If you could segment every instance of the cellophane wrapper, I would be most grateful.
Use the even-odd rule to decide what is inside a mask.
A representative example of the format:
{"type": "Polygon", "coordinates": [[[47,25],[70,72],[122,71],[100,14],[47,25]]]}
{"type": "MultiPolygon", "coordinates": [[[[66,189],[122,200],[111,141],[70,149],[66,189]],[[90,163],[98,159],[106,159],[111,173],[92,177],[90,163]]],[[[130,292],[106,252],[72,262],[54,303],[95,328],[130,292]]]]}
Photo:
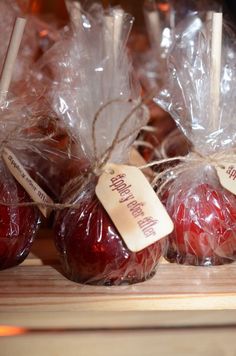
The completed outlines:
{"type": "MultiPolygon", "coordinates": [[[[195,2],[183,0],[177,1],[172,0],[168,1],[155,0],[155,1],[146,0],[143,7],[147,36],[149,43],[149,47],[139,53],[135,54],[135,59],[136,69],[142,85],[144,93],[156,88],[156,92],[160,91],[167,81],[168,73],[166,60],[173,41],[174,31],[175,26],[195,8],[203,5],[202,1],[195,2]]],[[[189,150],[189,143],[180,131],[176,127],[175,123],[170,114],[165,111],[153,101],[149,106],[151,117],[149,124],[154,131],[142,130],[139,139],[136,143],[142,156],[148,161],[172,156],[182,154],[187,154],[189,150]],[[176,142],[175,138],[178,138],[178,142],[176,142]]]]}
{"type": "MultiPolygon", "coordinates": [[[[148,92],[155,87],[158,93],[168,80],[167,59],[170,50],[174,39],[174,29],[183,19],[197,11],[203,10],[206,11],[220,10],[220,5],[213,1],[208,1],[202,0],[198,1],[190,0],[171,0],[167,1],[157,0],[146,0],[144,3],[144,17],[146,26],[147,36],[150,44],[150,48],[136,54],[135,57],[136,68],[142,84],[144,92],[148,92]]],[[[190,152],[191,144],[178,128],[177,129],[175,123],[170,114],[162,110],[158,104],[153,102],[150,106],[151,118],[149,125],[154,129],[153,132],[143,130],[137,143],[140,152],[147,161],[181,155],[185,155],[190,152]]],[[[167,85],[166,90],[169,90],[167,85]]],[[[162,170],[162,167],[157,168],[162,170]]]]}
{"type": "Polygon", "coordinates": [[[171,0],[167,1],[157,0],[145,0],[143,9],[146,28],[151,50],[145,52],[144,54],[140,56],[139,74],[141,78],[142,83],[145,90],[149,90],[154,87],[161,89],[168,78],[166,77],[167,73],[166,60],[170,49],[174,40],[175,29],[184,18],[198,11],[219,11],[221,7],[219,4],[214,1],[201,0],[197,2],[193,0],[171,0]]]}
{"type": "Polygon", "coordinates": [[[175,34],[175,40],[168,59],[169,65],[169,78],[168,89],[164,89],[156,100],[165,110],[171,113],[177,124],[192,143],[195,156],[204,158],[200,163],[191,162],[180,167],[178,173],[175,169],[165,179],[171,182],[165,186],[162,196],[167,209],[175,224],[174,232],[168,237],[166,255],[169,260],[185,264],[202,265],[212,265],[225,263],[235,258],[236,252],[236,200],[233,194],[221,186],[215,168],[207,159],[210,155],[222,152],[227,153],[235,147],[236,134],[234,121],[236,97],[235,91],[236,77],[236,44],[235,37],[229,25],[223,24],[223,39],[221,65],[220,94],[220,103],[216,122],[212,123],[211,77],[210,22],[206,20],[206,15],[199,13],[189,17],[177,27],[175,34]]]}
{"type": "Polygon", "coordinates": [[[52,198],[55,203],[59,202],[64,186],[71,180],[87,169],[86,161],[82,160],[80,156],[81,150],[70,129],[62,119],[56,114],[46,96],[47,91],[40,94],[38,83],[35,87],[36,92],[31,95],[27,95],[22,97],[25,109],[25,113],[30,123],[24,133],[32,143],[22,156],[23,163],[30,175],[48,195],[52,198]]]}
{"type": "Polygon", "coordinates": [[[27,257],[33,242],[40,221],[38,208],[34,206],[23,205],[33,201],[24,189],[15,179],[10,172],[2,158],[2,154],[5,147],[11,150],[20,161],[29,144],[27,140],[25,133],[28,123],[23,113],[21,104],[14,100],[6,102],[0,109],[0,146],[1,150],[0,171],[0,185],[1,189],[0,202],[0,216],[1,220],[0,229],[0,269],[12,267],[19,264],[27,257]]]}
{"type": "Polygon", "coordinates": [[[21,95],[23,90],[26,90],[25,85],[25,79],[28,75],[31,69],[33,64],[60,36],[57,27],[57,23],[55,19],[52,20],[50,24],[44,21],[44,19],[28,14],[24,13],[22,8],[17,0],[10,0],[4,1],[0,1],[0,30],[2,39],[0,42],[0,73],[2,68],[9,43],[14,23],[17,17],[25,17],[27,21],[18,55],[16,61],[13,72],[10,91],[14,96],[21,95]]]}
{"type": "Polygon", "coordinates": [[[101,167],[106,160],[115,163],[127,163],[129,150],[141,127],[146,123],[148,118],[146,108],[141,106],[131,114],[132,110],[140,103],[140,89],[132,73],[132,68],[125,49],[127,39],[133,20],[130,16],[124,13],[120,8],[111,9],[105,14],[100,5],[95,4],[86,13],[80,8],[74,8],[72,25],[62,41],[58,42],[43,58],[39,66],[44,81],[47,72],[50,85],[49,97],[53,104],[53,108],[60,119],[64,121],[71,132],[79,148],[77,155],[87,168],[87,174],[79,173],[75,179],[65,186],[61,199],[61,203],[72,203],[73,207],[63,209],[56,214],[54,226],[55,241],[67,277],[80,283],[108,285],[139,282],[148,278],[154,274],[161,252],[161,246],[159,242],[137,253],[131,252],[127,247],[108,215],[95,195],[95,189],[99,176],[102,172],[101,167]],[[111,151],[109,150],[115,139],[115,144],[111,151]],[[93,127],[95,127],[95,138],[93,134],[93,127]]]}

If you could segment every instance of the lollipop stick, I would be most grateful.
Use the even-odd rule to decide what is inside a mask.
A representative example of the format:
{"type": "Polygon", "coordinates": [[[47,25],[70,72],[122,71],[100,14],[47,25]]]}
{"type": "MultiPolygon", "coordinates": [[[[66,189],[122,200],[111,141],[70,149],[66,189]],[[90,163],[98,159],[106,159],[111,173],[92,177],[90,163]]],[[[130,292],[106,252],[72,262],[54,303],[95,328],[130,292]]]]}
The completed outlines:
{"type": "Polygon", "coordinates": [[[105,23],[105,39],[106,51],[106,55],[112,55],[114,56],[114,60],[117,61],[118,56],[121,42],[122,33],[122,29],[124,17],[124,11],[121,9],[114,9],[112,13],[113,14],[106,15],[104,19],[105,23]]]}
{"type": "Polygon", "coordinates": [[[124,17],[124,11],[121,9],[115,9],[114,12],[114,26],[113,30],[114,30],[113,34],[114,44],[114,51],[115,59],[117,60],[120,48],[121,41],[122,35],[122,29],[124,17]]]}
{"type": "Polygon", "coordinates": [[[82,17],[81,12],[82,12],[81,8],[81,4],[80,3],[76,1],[72,1],[72,2],[67,0],[66,3],[67,9],[70,15],[70,18],[73,26],[76,31],[82,27],[82,17]]]}
{"type": "Polygon", "coordinates": [[[160,45],[161,29],[160,18],[159,14],[157,10],[146,10],[145,13],[145,18],[147,26],[148,33],[151,44],[154,44],[155,48],[159,51],[160,45]]]}
{"type": "Polygon", "coordinates": [[[14,25],[9,44],[2,71],[0,81],[0,103],[1,105],[5,101],[10,84],[16,59],[23,35],[24,30],[26,22],[26,19],[22,18],[17,18],[14,25]]]}
{"type": "Polygon", "coordinates": [[[113,48],[112,49],[113,43],[114,24],[114,19],[112,15],[109,14],[104,16],[104,26],[105,50],[105,56],[109,56],[113,54],[112,52],[113,48]]]}
{"type": "Polygon", "coordinates": [[[212,13],[212,32],[211,55],[211,81],[210,85],[211,97],[211,114],[210,119],[212,123],[212,127],[213,131],[218,130],[219,126],[220,119],[219,115],[220,93],[220,88],[221,66],[221,62],[222,40],[222,13],[212,13]]]}

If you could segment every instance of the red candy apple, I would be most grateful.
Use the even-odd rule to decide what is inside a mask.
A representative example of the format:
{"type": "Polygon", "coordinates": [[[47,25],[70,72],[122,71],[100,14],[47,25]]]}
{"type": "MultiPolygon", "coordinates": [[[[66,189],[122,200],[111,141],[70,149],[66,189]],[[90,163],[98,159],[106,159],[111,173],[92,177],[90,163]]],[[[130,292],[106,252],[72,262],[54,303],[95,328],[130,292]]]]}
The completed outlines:
{"type": "Polygon", "coordinates": [[[178,190],[175,196],[172,195],[173,191],[169,190],[167,201],[167,209],[174,223],[175,228],[173,232],[169,237],[167,241],[167,249],[166,258],[172,262],[197,265],[202,265],[221,264],[230,261],[236,254],[236,201],[235,196],[219,185],[205,183],[194,186],[184,186],[183,182],[183,189],[178,190]]]}
{"type": "Polygon", "coordinates": [[[3,202],[9,204],[16,203],[16,205],[7,206],[0,204],[0,269],[3,269],[15,266],[22,262],[28,254],[34,238],[35,232],[36,232],[39,220],[39,215],[37,207],[21,206],[17,206],[17,203],[29,202],[31,200],[25,191],[4,168],[1,169],[0,186],[0,203],[3,202]]]}
{"type": "Polygon", "coordinates": [[[56,245],[60,253],[66,272],[67,277],[73,280],[81,283],[111,285],[118,285],[124,283],[130,284],[145,280],[152,276],[155,272],[155,268],[161,255],[161,243],[158,242],[137,253],[131,252],[126,246],[123,240],[113,224],[110,218],[98,200],[95,195],[95,184],[94,181],[88,184],[81,194],[77,202],[80,207],[69,209],[59,212],[56,218],[54,228],[56,245]]]}

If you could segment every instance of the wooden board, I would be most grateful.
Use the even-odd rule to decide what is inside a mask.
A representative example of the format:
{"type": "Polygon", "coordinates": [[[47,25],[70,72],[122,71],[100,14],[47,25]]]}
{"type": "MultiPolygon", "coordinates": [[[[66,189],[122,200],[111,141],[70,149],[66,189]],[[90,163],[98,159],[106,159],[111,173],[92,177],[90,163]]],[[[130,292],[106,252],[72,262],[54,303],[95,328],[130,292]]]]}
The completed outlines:
{"type": "Polygon", "coordinates": [[[101,311],[155,311],[200,310],[236,310],[236,263],[227,265],[207,268],[176,265],[163,262],[159,266],[156,275],[147,282],[129,286],[113,287],[91,286],[80,285],[66,279],[62,274],[53,242],[47,232],[46,235],[38,238],[28,259],[20,266],[0,272],[0,313],[39,312],[78,312],[101,311]]]}
{"type": "Polygon", "coordinates": [[[203,330],[172,330],[162,331],[158,330],[144,331],[134,331],[130,330],[120,331],[101,331],[70,332],[42,334],[30,334],[8,339],[1,340],[0,352],[0,356],[24,356],[28,355],[39,356],[120,356],[158,356],[158,355],[171,356],[234,356],[236,352],[236,346],[235,341],[236,329],[231,329],[223,328],[218,330],[211,329],[203,330]]]}
{"type": "Polygon", "coordinates": [[[147,282],[131,286],[112,287],[90,286],[85,286],[77,284],[68,280],[61,274],[59,265],[52,266],[48,265],[26,265],[0,272],[0,312],[7,311],[83,311],[95,311],[164,310],[205,310],[236,309],[236,265],[229,265],[210,269],[189,267],[165,264],[160,264],[155,277],[147,282]]]}
{"type": "Polygon", "coordinates": [[[88,286],[79,285],[66,279],[61,273],[56,251],[49,233],[44,231],[36,241],[30,255],[21,266],[0,272],[0,336],[11,335],[0,338],[0,356],[15,355],[54,356],[74,355],[87,356],[124,356],[149,356],[158,354],[187,356],[204,355],[236,355],[235,337],[236,333],[236,264],[209,268],[200,268],[175,265],[162,261],[154,278],[144,283],[131,286],[114,287],[88,286]]]}

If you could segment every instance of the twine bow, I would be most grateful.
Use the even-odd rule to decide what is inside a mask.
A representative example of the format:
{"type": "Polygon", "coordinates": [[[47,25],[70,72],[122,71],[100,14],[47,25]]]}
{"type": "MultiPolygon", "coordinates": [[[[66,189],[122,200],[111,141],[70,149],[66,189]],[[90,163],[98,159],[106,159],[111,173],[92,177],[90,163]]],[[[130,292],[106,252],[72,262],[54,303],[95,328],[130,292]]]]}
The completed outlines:
{"type": "MultiPolygon", "coordinates": [[[[115,99],[108,102],[99,108],[94,117],[92,127],[92,140],[95,164],[78,177],[73,178],[64,186],[61,197],[61,201],[66,197],[66,203],[46,203],[36,202],[10,203],[0,202],[1,205],[10,206],[43,206],[51,209],[52,210],[60,210],[73,207],[75,208],[79,206],[76,202],[77,197],[80,191],[82,191],[93,177],[99,176],[104,172],[104,168],[106,164],[110,159],[115,148],[119,144],[135,133],[140,131],[140,126],[136,127],[130,132],[120,137],[122,131],[126,124],[137,110],[141,109],[146,113],[147,109],[144,104],[150,100],[155,93],[152,91],[147,95],[136,105],[133,108],[122,121],[111,144],[99,158],[97,152],[96,129],[96,124],[100,117],[103,110],[113,103],[117,102],[124,103],[128,102],[120,99],[115,99]]],[[[18,134],[23,131],[17,125],[9,134],[0,144],[0,148],[3,147],[9,143],[15,141],[21,141],[22,139],[18,134]]],[[[56,131],[54,130],[51,134],[41,138],[24,139],[22,140],[29,143],[46,141],[53,138],[56,131]]],[[[127,101],[132,102],[132,98],[127,101]]]]}

